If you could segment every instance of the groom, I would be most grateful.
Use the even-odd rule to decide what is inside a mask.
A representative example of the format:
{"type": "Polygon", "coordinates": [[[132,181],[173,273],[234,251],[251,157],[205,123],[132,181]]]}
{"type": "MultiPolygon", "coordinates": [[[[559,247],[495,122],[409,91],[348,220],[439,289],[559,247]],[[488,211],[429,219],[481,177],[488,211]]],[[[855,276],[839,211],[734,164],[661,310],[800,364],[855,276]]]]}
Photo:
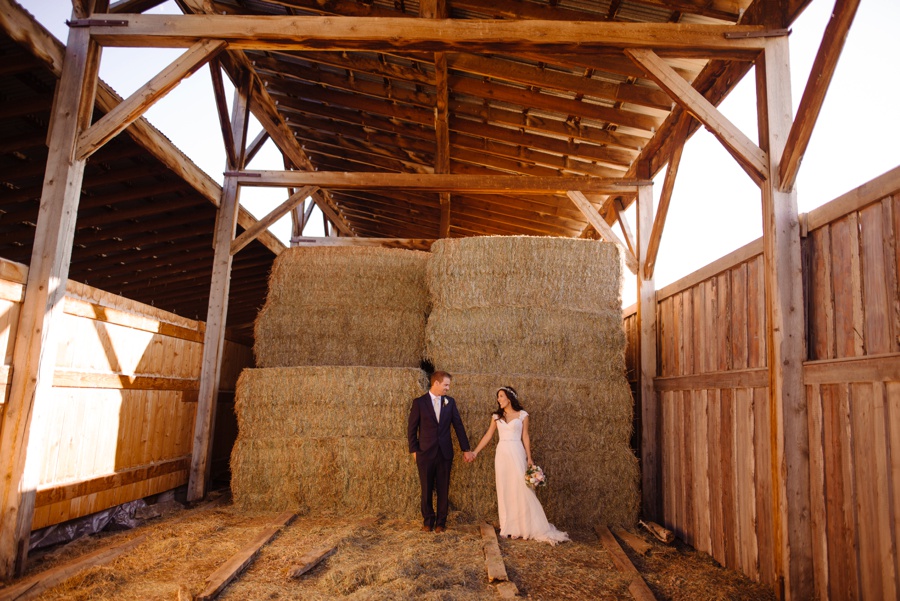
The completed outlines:
{"type": "Polygon", "coordinates": [[[438,533],[445,531],[449,504],[449,486],[453,455],[450,425],[455,429],[460,448],[464,451],[465,462],[474,461],[474,454],[470,452],[468,440],[454,399],[448,396],[452,375],[443,371],[436,371],[431,375],[429,392],[413,401],[408,421],[408,435],[409,449],[417,463],[421,487],[421,510],[423,518],[423,531],[434,531],[438,533]],[[437,490],[437,511],[436,515],[432,503],[432,493],[437,490]]]}

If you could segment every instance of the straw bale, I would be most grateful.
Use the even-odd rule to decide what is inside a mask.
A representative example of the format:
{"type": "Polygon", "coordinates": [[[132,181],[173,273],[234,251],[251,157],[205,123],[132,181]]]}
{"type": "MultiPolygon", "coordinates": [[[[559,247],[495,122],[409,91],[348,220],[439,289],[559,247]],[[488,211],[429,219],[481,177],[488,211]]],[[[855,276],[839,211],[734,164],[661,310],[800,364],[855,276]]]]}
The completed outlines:
{"type": "Polygon", "coordinates": [[[238,384],[235,406],[238,419],[239,434],[232,455],[232,489],[236,504],[246,510],[314,510],[335,509],[378,512],[394,515],[414,515],[416,506],[417,472],[409,454],[406,438],[406,422],[411,401],[423,393],[425,382],[422,370],[408,368],[320,367],[273,368],[244,370],[238,384]]]}
{"type": "Polygon", "coordinates": [[[578,378],[624,378],[625,337],[621,319],[621,310],[590,313],[578,311],[520,307],[477,308],[461,310],[435,306],[426,326],[426,355],[434,365],[452,371],[509,374],[524,374],[578,378]]]}
{"type": "MultiPolygon", "coordinates": [[[[451,393],[456,399],[473,448],[490,425],[490,413],[496,409],[496,389],[503,385],[511,385],[519,392],[524,408],[528,411],[533,458],[547,473],[550,483],[538,493],[549,519],[561,527],[589,527],[597,522],[632,526],[636,521],[640,498],[638,462],[628,444],[632,430],[633,402],[625,378],[608,382],[526,376],[499,376],[490,374],[454,373],[451,393]]],[[[464,511],[486,519],[496,519],[496,498],[493,457],[497,435],[474,463],[452,470],[451,503],[464,511]]]]}
{"type": "Polygon", "coordinates": [[[533,307],[592,312],[621,311],[621,261],[617,247],[609,242],[555,237],[494,236],[437,240],[432,247],[432,256],[427,268],[428,287],[434,305],[459,309],[505,306],[510,307],[533,307]]]}
{"type": "Polygon", "coordinates": [[[288,249],[277,258],[270,276],[267,300],[256,321],[254,350],[259,367],[314,365],[364,365],[394,367],[418,367],[423,353],[425,320],[428,312],[428,299],[424,276],[427,253],[397,249],[338,247],[288,249]]]}

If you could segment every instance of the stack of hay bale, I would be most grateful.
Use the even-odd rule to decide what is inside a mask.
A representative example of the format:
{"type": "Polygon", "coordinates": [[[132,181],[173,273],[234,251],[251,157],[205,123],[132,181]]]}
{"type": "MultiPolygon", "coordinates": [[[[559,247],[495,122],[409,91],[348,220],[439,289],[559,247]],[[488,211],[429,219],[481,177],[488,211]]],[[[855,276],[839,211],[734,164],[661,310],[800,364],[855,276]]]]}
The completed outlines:
{"type": "Polygon", "coordinates": [[[244,371],[238,383],[235,408],[240,431],[232,455],[232,489],[236,504],[246,510],[333,510],[415,515],[418,478],[407,450],[406,423],[411,400],[424,392],[424,374],[419,368],[423,352],[428,298],[423,277],[428,253],[394,249],[344,248],[292,248],[279,255],[272,269],[267,300],[255,324],[255,351],[258,368],[244,371]]]}
{"type": "MultiPolygon", "coordinates": [[[[433,308],[426,327],[426,356],[438,367],[454,374],[452,393],[457,401],[473,447],[490,424],[490,413],[496,409],[495,391],[504,384],[515,387],[530,418],[533,457],[548,475],[549,485],[539,492],[549,519],[560,524],[590,526],[597,523],[634,524],[639,504],[637,461],[628,444],[632,428],[633,403],[624,368],[625,339],[622,326],[620,293],[621,261],[613,244],[579,239],[520,237],[487,237],[440,240],[434,244],[426,275],[433,308]]],[[[450,501],[481,516],[496,515],[492,444],[473,465],[454,469],[450,501]]]]}

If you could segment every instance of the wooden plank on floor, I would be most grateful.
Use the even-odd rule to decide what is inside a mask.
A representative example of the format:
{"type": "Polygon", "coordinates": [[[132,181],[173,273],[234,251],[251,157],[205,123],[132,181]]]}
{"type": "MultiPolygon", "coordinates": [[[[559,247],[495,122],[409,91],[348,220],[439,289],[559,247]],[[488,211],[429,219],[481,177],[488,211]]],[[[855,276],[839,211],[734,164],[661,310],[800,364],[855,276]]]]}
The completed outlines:
{"type": "Polygon", "coordinates": [[[600,539],[613,561],[619,571],[632,579],[628,589],[636,601],[655,601],[655,597],[638,571],[628,558],[606,525],[596,525],[595,529],[600,539]]]}
{"type": "Polygon", "coordinates": [[[508,581],[508,577],[500,551],[495,531],[492,525],[483,522],[480,527],[489,582],[500,581],[508,581]]]}
{"type": "Polygon", "coordinates": [[[645,555],[652,549],[652,545],[641,538],[619,527],[613,527],[612,530],[615,535],[629,546],[633,551],[639,555],[645,555]]]}
{"type": "Polygon", "coordinates": [[[304,554],[300,559],[298,565],[290,569],[289,574],[289,578],[298,578],[314,568],[327,558],[334,554],[337,550],[337,546],[324,546],[304,554]]]}
{"type": "Polygon", "coordinates": [[[217,597],[255,558],[259,551],[296,517],[295,513],[285,512],[273,519],[270,526],[263,528],[251,542],[227,561],[211,575],[207,579],[207,587],[196,597],[196,601],[208,601],[217,597]]]}
{"type": "Polygon", "coordinates": [[[0,591],[0,601],[24,601],[37,598],[44,592],[70,578],[83,570],[108,563],[145,541],[146,534],[142,534],[129,540],[110,544],[67,563],[39,573],[0,591]]]}

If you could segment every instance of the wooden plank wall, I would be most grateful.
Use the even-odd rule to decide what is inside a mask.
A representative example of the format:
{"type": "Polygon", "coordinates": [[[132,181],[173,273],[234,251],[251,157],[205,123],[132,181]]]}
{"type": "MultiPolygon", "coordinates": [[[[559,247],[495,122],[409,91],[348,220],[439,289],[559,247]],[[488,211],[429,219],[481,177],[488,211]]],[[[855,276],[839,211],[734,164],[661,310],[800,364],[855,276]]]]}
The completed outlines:
{"type": "Polygon", "coordinates": [[[804,372],[809,410],[811,491],[814,564],[818,596],[824,599],[900,599],[900,566],[897,549],[900,538],[900,328],[900,295],[898,289],[900,214],[900,168],[840,198],[809,216],[809,232],[805,246],[807,277],[808,350],[810,359],[804,372]]]}
{"type": "MultiPolygon", "coordinates": [[[[896,242],[900,226],[900,167],[804,216],[803,254],[809,360],[803,364],[809,409],[812,522],[817,597],[825,599],[900,598],[900,372],[900,250],[896,242]]],[[[662,432],[661,442],[664,522],[684,540],[714,557],[719,563],[775,587],[771,447],[765,340],[765,293],[761,239],[658,291],[658,374],[654,385],[660,396],[662,432]]],[[[633,309],[624,312],[628,349],[636,345],[633,309]]],[[[633,365],[633,352],[626,352],[626,365],[633,365]]]]}
{"type": "MultiPolygon", "coordinates": [[[[58,346],[51,410],[33,418],[33,427],[43,428],[47,442],[36,499],[33,529],[61,522],[182,485],[187,482],[199,382],[204,324],[69,280],[65,300],[65,325],[58,346]]],[[[7,391],[19,305],[24,295],[27,267],[0,259],[0,347],[4,352],[4,362],[0,370],[0,390],[7,391]]],[[[226,346],[226,368],[223,372],[223,389],[231,390],[241,367],[252,364],[252,352],[246,347],[229,342],[226,346]]]]}

